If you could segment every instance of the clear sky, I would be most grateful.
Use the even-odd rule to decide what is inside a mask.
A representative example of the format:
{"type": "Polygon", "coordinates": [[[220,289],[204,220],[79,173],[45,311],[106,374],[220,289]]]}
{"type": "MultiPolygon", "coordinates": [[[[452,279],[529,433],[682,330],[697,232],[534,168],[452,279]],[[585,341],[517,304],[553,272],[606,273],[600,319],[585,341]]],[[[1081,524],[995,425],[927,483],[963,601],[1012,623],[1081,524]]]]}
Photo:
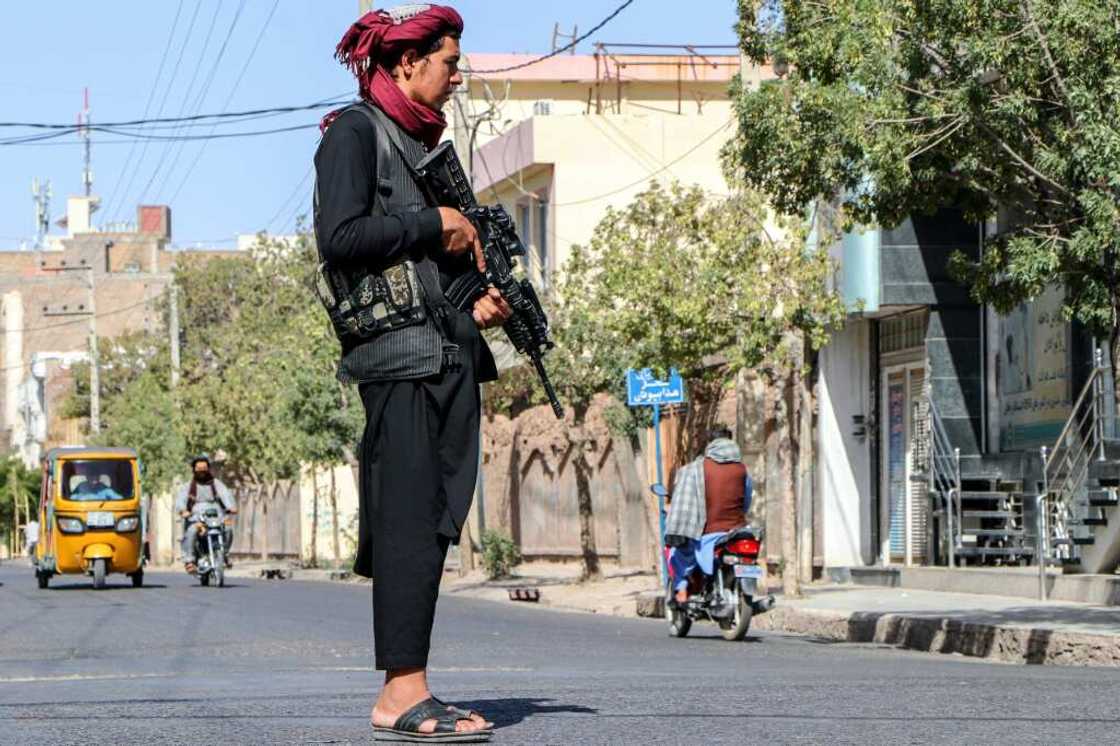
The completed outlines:
{"type": "MultiPolygon", "coordinates": [[[[81,105],[83,87],[89,86],[93,122],[124,121],[162,113],[162,117],[306,104],[353,91],[353,79],[330,56],[341,34],[358,13],[358,0],[127,0],[78,3],[57,0],[5,3],[4,43],[0,45],[0,121],[74,122],[81,105]]],[[[293,229],[297,214],[309,212],[309,164],[319,137],[316,129],[250,138],[181,143],[112,143],[121,137],[100,133],[93,134],[94,193],[102,196],[103,208],[95,220],[134,220],[138,202],[172,204],[173,242],[179,246],[229,244],[235,234],[268,229],[277,234],[293,229]]],[[[542,53],[550,50],[554,24],[586,31],[607,16],[623,0],[461,0],[455,4],[466,20],[465,51],[542,53]]],[[[81,146],[75,134],[43,145],[0,146],[0,249],[14,248],[35,233],[31,178],[50,179],[53,187],[52,218],[64,215],[66,195],[81,193],[81,146]]],[[[589,54],[595,41],[616,43],[733,44],[735,0],[637,0],[576,51],[589,54]]],[[[218,128],[214,132],[277,128],[319,121],[319,112],[301,112],[218,128]]],[[[207,134],[208,126],[179,130],[179,134],[207,134]]],[[[25,134],[29,131],[4,128],[0,138],[25,134]]]]}

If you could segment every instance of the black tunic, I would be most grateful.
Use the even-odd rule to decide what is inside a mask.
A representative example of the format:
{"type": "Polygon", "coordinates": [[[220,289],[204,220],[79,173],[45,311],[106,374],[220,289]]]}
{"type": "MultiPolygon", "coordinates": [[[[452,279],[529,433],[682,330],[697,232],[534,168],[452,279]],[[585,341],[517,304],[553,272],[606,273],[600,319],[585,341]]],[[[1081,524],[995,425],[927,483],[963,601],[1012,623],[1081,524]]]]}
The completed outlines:
{"type": "MultiPolygon", "coordinates": [[[[471,504],[478,469],[480,409],[479,382],[496,379],[495,363],[470,314],[453,310],[449,341],[459,346],[459,366],[423,378],[357,377],[367,419],[360,450],[360,492],[359,545],[354,572],[377,579],[374,584],[374,626],[378,668],[425,666],[440,576],[448,542],[457,541],[471,504]]],[[[361,112],[346,112],[332,124],[316,157],[319,210],[316,231],[324,259],[339,266],[385,266],[407,255],[441,258],[439,211],[417,203],[418,192],[402,162],[390,170],[394,179],[386,180],[377,161],[376,130],[361,112]],[[374,208],[374,185],[378,185],[389,215],[381,215],[374,208]]],[[[424,153],[421,145],[402,131],[402,140],[413,156],[424,153]]],[[[439,261],[445,279],[448,262],[439,261]]]]}

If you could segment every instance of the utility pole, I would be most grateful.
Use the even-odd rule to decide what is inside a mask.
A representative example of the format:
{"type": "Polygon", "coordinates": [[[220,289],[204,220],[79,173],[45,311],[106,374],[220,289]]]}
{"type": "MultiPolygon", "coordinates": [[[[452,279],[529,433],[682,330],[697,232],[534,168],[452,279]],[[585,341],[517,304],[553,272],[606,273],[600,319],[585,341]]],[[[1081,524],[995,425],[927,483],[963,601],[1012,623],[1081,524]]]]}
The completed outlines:
{"type": "Polygon", "coordinates": [[[173,280],[169,287],[169,337],[171,362],[170,385],[172,389],[176,388],[180,375],[180,337],[177,287],[173,280]]]}

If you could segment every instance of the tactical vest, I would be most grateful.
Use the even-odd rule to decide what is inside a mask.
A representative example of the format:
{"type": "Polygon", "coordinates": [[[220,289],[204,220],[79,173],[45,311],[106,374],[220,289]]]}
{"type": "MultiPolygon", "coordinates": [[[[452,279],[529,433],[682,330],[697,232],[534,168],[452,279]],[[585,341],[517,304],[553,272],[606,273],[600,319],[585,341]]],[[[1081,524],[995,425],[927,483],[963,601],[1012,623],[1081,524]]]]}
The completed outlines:
{"type": "MultiPolygon", "coordinates": [[[[417,270],[424,278],[425,301],[429,312],[424,323],[386,331],[368,339],[343,339],[338,377],[343,383],[425,378],[438,373],[446,367],[456,364],[458,349],[449,335],[451,313],[458,313],[443,297],[437,265],[430,257],[415,258],[417,270]]],[[[376,178],[370,194],[374,196],[369,207],[371,215],[417,212],[430,206],[403,158],[407,157],[412,165],[418,162],[426,155],[425,147],[402,130],[384,114],[367,104],[357,104],[351,109],[370,108],[361,115],[374,117],[371,121],[376,142],[374,171],[376,178]],[[397,138],[383,137],[389,127],[396,129],[397,138]]]]}

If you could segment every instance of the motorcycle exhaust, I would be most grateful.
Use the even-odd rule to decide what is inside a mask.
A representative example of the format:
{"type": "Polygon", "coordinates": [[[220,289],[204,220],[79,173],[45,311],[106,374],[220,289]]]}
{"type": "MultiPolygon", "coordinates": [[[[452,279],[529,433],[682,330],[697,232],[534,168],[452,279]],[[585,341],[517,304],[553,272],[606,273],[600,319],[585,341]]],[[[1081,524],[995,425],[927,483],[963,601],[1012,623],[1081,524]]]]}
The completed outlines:
{"type": "Polygon", "coordinates": [[[753,601],[751,605],[753,615],[757,615],[765,613],[773,609],[776,603],[775,599],[773,595],[768,595],[770,596],[753,601]]]}

